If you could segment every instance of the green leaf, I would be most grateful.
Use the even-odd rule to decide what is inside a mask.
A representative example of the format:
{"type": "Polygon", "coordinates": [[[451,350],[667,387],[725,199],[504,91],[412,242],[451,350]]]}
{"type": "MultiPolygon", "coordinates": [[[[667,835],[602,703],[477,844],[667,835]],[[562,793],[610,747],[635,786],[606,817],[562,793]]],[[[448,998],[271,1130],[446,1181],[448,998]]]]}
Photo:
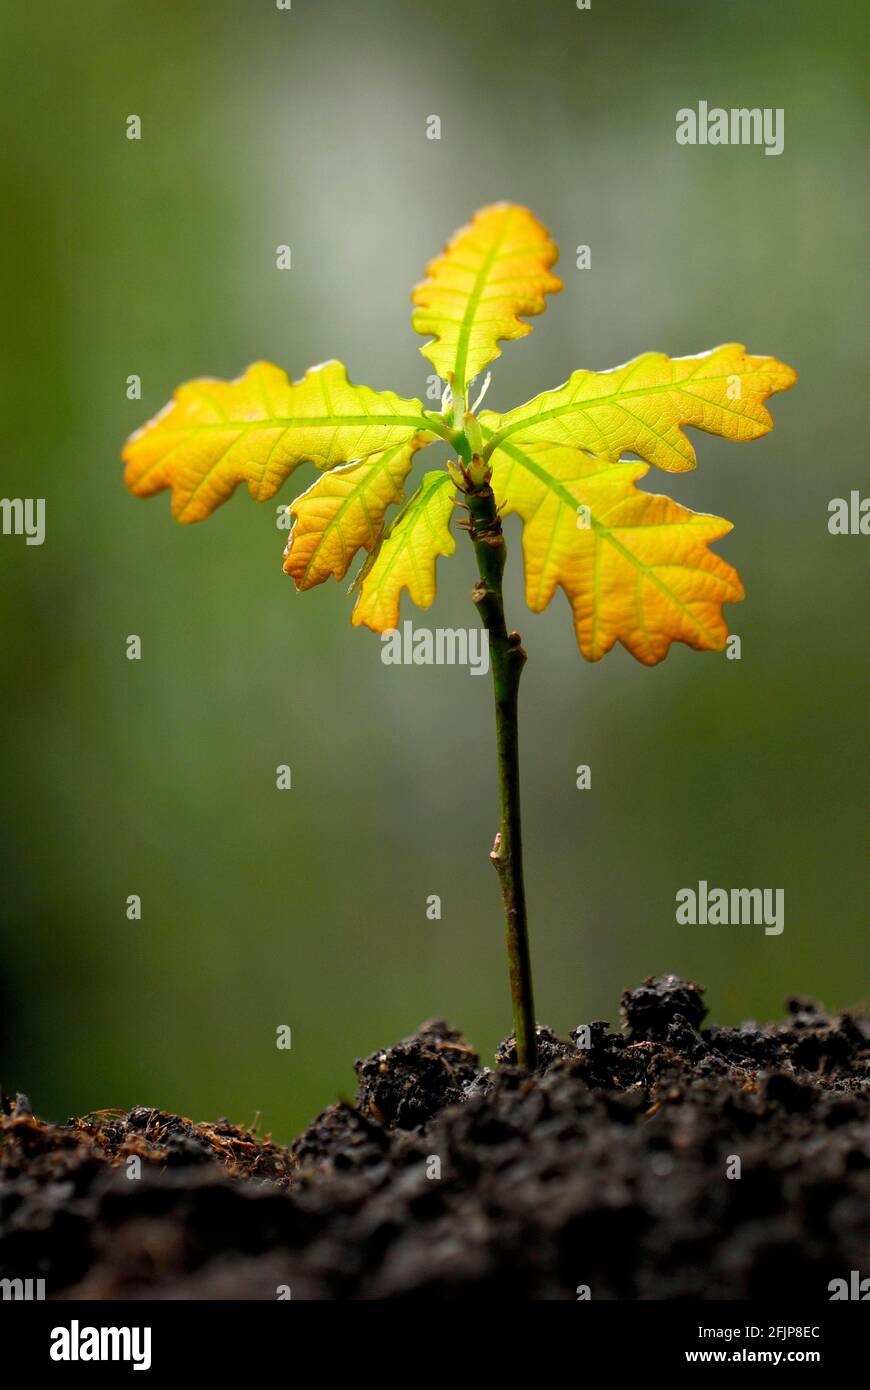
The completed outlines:
{"type": "Polygon", "coordinates": [[[352,616],[354,626],[364,625],[380,633],[398,626],[401,591],[407,589],[410,597],[420,608],[427,608],[434,599],[436,590],[436,562],[438,557],[452,554],[456,543],[450,532],[449,523],[455,502],[455,488],[448,472],[437,470],[424,474],[419,488],[392,522],[377,553],[371,557],[361,578],[360,594],[352,616]]]}

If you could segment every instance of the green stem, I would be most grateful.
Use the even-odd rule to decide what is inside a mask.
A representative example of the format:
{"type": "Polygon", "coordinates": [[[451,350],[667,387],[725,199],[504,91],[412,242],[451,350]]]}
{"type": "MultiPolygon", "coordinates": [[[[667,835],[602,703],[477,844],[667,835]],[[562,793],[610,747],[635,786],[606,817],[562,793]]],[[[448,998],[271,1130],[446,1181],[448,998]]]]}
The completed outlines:
{"type": "Polygon", "coordinates": [[[470,515],[469,529],[480,577],[471,594],[488,635],[494,691],[499,780],[500,826],[490,857],[498,873],[504,904],[508,958],[518,1065],[532,1071],[536,1065],[537,1051],[522,858],[518,737],[518,688],[526,656],[518,633],[506,631],[501,580],[507,555],[494,495],[487,481],[464,492],[470,515]]]}

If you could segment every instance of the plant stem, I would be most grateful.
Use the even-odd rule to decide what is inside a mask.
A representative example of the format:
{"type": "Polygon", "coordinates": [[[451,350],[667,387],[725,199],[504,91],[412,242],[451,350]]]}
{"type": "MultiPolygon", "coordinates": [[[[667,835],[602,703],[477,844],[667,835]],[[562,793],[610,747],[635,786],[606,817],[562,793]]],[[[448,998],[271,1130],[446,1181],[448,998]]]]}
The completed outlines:
{"type": "Polygon", "coordinates": [[[477,562],[479,580],[471,594],[488,635],[494,691],[499,780],[500,826],[490,857],[499,876],[504,905],[517,1060],[519,1065],[531,1071],[536,1065],[537,1051],[522,858],[518,737],[518,687],[526,656],[518,633],[506,630],[501,582],[506,558],[506,548],[494,495],[487,481],[464,492],[470,515],[469,530],[477,562]]]}

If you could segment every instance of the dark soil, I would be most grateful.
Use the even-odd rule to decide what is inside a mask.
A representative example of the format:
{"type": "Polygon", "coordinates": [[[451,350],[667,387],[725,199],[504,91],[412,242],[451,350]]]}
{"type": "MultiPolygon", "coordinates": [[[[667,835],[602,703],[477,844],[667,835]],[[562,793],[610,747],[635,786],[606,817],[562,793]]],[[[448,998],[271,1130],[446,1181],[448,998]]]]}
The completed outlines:
{"type": "Polygon", "coordinates": [[[288,1150],[225,1122],[206,1126],[141,1106],[124,1115],[106,1111],[56,1127],[36,1120],[25,1097],[0,1100],[0,1278],[45,1278],[48,1295],[69,1298],[274,1298],[288,1285],[294,1299],[465,1298],[576,1299],[582,1285],[597,1299],[741,1298],[827,1300],[829,1280],[870,1268],[870,1019],[857,1015],[832,1016],[807,999],[791,999],[783,1024],[704,1029],[701,990],[685,981],[663,976],[623,996],[621,1032],[601,1021],[565,1040],[539,1029],[541,1067],[533,1077],[516,1070],[511,1038],[499,1048],[495,1069],[483,1068],[463,1036],[440,1021],[427,1023],[412,1037],[357,1064],[357,1103],[330,1105],[288,1150]]]}

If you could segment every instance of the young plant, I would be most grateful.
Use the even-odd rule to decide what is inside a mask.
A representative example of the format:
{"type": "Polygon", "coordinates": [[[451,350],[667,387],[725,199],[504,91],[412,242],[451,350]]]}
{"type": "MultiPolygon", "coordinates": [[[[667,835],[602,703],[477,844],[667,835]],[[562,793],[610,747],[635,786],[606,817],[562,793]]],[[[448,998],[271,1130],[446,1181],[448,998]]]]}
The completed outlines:
{"type": "Polygon", "coordinates": [[[244,482],[255,501],[268,501],[302,462],[313,462],[323,474],[288,506],[294,520],[283,564],[300,591],[346,575],[357,553],[368,552],[351,590],[359,590],[351,621],[381,633],[398,628],[401,591],[425,609],[436,596],[436,560],[456,549],[449,522],[457,504],[465,509],[479,577],[471,594],[490,641],[500,796],[500,824],[491,853],[503,894],[517,1058],[528,1069],[536,1063],[536,1039],[522,859],[517,714],[518,688],[527,653],[505,619],[501,585],[506,556],[501,517],[514,512],[522,518],[527,602],[533,611],[543,611],[559,586],[569,598],[579,650],[590,661],[598,661],[618,641],[641,662],[653,666],[677,640],[699,650],[720,651],[728,638],[721,605],[744,597],[738,574],[709,546],[732,529],[730,523],[637,488],[650,465],[675,474],[695,468],[695,451],[681,427],[687,425],[731,439],[752,440],[773,427],[763,401],[794,383],[793,369],[732,344],[690,358],[648,353],[608,372],[574,371],[566,383],[502,415],[477,409],[490,377],[469,407],[471,384],[500,353],[498,342],[532,332],[520,316],[542,313],[546,295],[563,287],[551,270],[558,253],[545,227],[524,207],[501,203],[479,211],[427,268],[427,277],[413,292],[415,330],[432,338],[421,350],[445,384],[440,413],[424,408],[420,401],[352,384],[337,360],[309,369],[298,383],[273,364],[257,362],[233,383],[201,378],[180,386],[170,404],[129,439],[124,450],[127,488],[140,497],[171,488],[173,515],[185,524],[205,519],[244,482]],[[457,460],[426,474],[406,503],[403,488],[418,451],[439,438],[449,443],[457,460]],[[405,502],[388,523],[387,510],[405,502]]]}

